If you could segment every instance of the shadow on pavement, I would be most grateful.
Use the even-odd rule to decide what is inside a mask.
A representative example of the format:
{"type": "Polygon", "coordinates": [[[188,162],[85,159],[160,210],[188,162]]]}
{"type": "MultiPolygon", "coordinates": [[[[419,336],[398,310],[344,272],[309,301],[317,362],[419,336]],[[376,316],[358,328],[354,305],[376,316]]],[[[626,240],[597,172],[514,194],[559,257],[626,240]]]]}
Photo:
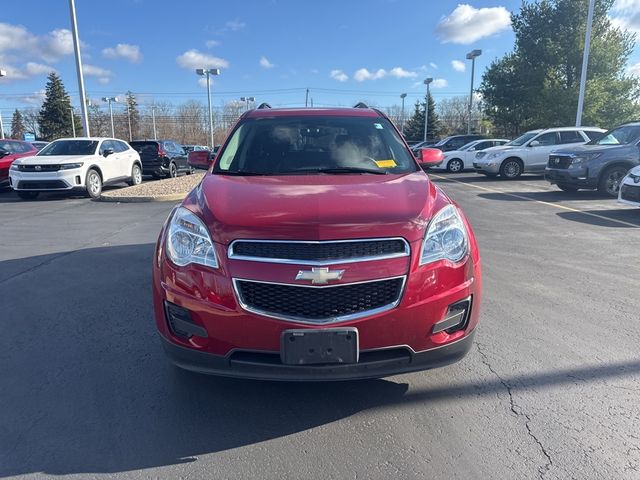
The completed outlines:
{"type": "Polygon", "coordinates": [[[594,210],[579,212],[558,212],[557,215],[562,218],[568,220],[585,224],[597,226],[619,228],[640,228],[640,209],[633,210],[627,209],[620,209],[616,210],[594,210]]]}
{"type": "Polygon", "coordinates": [[[15,275],[0,281],[4,297],[2,333],[0,340],[0,477],[32,473],[63,474],[113,473],[192,462],[201,455],[259,443],[334,422],[372,408],[393,408],[409,404],[428,404],[444,400],[491,395],[505,390],[505,383],[515,389],[536,389],[640,374],[640,361],[596,366],[460,384],[408,392],[408,384],[385,380],[320,384],[275,383],[216,378],[180,371],[167,363],[156,335],[151,306],[150,277],[153,244],[141,244],[88,249],[0,262],[0,270],[9,266],[15,275]]]}

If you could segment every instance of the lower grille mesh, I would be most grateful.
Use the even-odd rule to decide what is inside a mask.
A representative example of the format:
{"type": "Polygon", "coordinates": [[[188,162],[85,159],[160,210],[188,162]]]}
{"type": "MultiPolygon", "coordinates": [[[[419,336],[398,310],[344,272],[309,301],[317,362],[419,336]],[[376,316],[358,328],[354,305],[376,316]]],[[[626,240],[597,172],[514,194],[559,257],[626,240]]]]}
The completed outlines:
{"type": "Polygon", "coordinates": [[[250,310],[269,315],[294,319],[299,319],[321,323],[337,319],[341,317],[362,313],[394,304],[400,297],[404,279],[400,278],[387,279],[363,283],[342,285],[320,288],[315,288],[304,286],[286,285],[256,282],[244,280],[236,280],[236,287],[242,303],[250,310]]]}

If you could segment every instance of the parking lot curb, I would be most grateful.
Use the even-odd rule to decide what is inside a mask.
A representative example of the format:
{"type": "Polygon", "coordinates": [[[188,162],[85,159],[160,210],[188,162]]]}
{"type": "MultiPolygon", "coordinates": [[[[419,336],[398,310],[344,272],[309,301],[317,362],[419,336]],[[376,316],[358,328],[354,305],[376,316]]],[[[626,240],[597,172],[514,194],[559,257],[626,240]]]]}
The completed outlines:
{"type": "Polygon", "coordinates": [[[183,200],[186,196],[188,192],[187,193],[166,195],[152,196],[125,196],[121,197],[109,196],[100,196],[97,200],[102,202],[119,203],[136,203],[159,202],[172,202],[179,201],[183,200]]]}

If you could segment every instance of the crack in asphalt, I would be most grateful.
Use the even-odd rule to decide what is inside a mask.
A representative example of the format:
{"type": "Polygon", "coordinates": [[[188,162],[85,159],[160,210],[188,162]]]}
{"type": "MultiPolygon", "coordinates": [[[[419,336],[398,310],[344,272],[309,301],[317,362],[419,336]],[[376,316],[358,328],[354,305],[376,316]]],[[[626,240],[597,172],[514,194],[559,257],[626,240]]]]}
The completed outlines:
{"type": "Polygon", "coordinates": [[[518,417],[524,417],[525,421],[525,427],[529,436],[532,438],[539,448],[546,459],[545,465],[539,467],[538,471],[540,478],[544,478],[546,474],[553,465],[553,460],[543,444],[531,430],[531,419],[529,415],[522,410],[522,408],[517,405],[514,398],[511,385],[503,379],[501,375],[492,367],[486,354],[482,349],[483,348],[479,342],[474,342],[481,357],[482,362],[496,378],[497,378],[507,391],[509,398],[509,404],[511,412],[518,417]]]}

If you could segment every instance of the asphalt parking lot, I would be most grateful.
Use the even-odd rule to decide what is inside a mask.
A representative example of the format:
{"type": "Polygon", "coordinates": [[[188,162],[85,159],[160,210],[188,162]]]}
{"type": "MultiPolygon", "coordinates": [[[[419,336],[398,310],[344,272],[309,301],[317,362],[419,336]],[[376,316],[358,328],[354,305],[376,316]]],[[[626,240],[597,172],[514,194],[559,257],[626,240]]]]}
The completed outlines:
{"type": "Polygon", "coordinates": [[[33,478],[45,476],[143,478],[565,478],[640,479],[640,379],[638,286],[640,282],[640,211],[587,192],[564,194],[535,176],[507,182],[465,173],[457,175],[437,174],[433,178],[465,209],[480,243],[484,272],[483,314],[474,349],[461,363],[441,369],[371,381],[325,384],[286,384],[215,378],[179,371],[166,362],[155,332],[150,298],[151,260],[157,233],[173,203],[119,204],[58,197],[23,203],[10,193],[0,193],[0,318],[0,477],[33,478]]]}

